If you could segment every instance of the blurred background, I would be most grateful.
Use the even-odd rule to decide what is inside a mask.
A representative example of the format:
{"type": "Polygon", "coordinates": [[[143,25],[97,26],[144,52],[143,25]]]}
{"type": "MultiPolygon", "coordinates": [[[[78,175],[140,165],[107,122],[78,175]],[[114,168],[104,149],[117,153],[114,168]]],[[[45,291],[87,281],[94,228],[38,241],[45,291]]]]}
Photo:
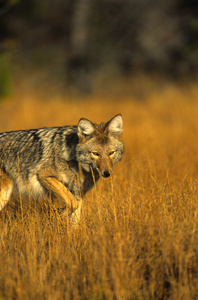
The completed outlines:
{"type": "Polygon", "coordinates": [[[198,0],[102,0],[55,0],[0,0],[0,98],[12,95],[31,93],[36,95],[40,93],[47,97],[75,95],[85,96],[95,93],[104,93],[124,95],[132,95],[138,99],[144,98],[150,88],[160,88],[168,82],[180,83],[189,82],[196,82],[198,66],[198,0]],[[150,83],[145,78],[149,79],[150,83]]]}
{"type": "MultiPolygon", "coordinates": [[[[114,176],[109,179],[103,179],[88,193],[83,201],[83,216],[81,225],[74,234],[66,234],[66,223],[55,215],[38,216],[33,206],[27,213],[20,201],[21,214],[7,232],[0,248],[0,278],[0,299],[86,299],[198,299],[198,217],[198,81],[198,0],[0,0],[0,132],[13,130],[78,124],[79,118],[86,117],[95,123],[106,122],[119,113],[123,114],[124,126],[123,138],[125,149],[122,161],[114,166],[114,176]]],[[[0,215],[0,227],[3,228],[4,220],[0,215]]]]}

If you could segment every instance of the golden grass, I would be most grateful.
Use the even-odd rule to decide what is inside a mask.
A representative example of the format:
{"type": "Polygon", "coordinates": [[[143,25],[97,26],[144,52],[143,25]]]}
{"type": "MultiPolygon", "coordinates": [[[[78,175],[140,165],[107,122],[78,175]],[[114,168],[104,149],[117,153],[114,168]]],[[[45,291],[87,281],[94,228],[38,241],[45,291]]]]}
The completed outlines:
{"type": "MultiPolygon", "coordinates": [[[[0,299],[196,299],[198,295],[198,157],[198,88],[192,85],[188,91],[170,87],[159,93],[153,93],[143,102],[138,102],[131,99],[101,99],[97,97],[83,101],[73,101],[58,99],[53,99],[47,102],[32,98],[12,99],[1,104],[0,117],[0,131],[36,127],[76,124],[81,116],[89,118],[95,122],[106,121],[117,113],[122,113],[124,120],[124,134],[125,152],[122,162],[116,165],[113,178],[101,180],[92,191],[87,194],[84,200],[83,213],[79,227],[71,232],[66,220],[61,218],[50,206],[47,214],[35,208],[36,204],[29,207],[24,204],[14,220],[9,225],[0,248],[0,299]]],[[[1,215],[1,230],[6,218],[1,215]]]]}

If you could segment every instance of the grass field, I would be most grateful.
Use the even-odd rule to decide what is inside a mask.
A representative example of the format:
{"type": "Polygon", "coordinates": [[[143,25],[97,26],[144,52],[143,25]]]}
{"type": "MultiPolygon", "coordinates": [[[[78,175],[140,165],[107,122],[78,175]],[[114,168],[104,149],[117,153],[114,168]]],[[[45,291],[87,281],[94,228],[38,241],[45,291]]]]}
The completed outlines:
{"type": "MultiPolygon", "coordinates": [[[[63,219],[49,206],[46,213],[44,208],[37,209],[37,204],[28,205],[23,203],[14,220],[9,224],[0,247],[0,299],[121,299],[198,299],[198,87],[192,85],[185,89],[169,86],[161,92],[150,93],[144,101],[136,101],[128,96],[114,100],[109,98],[94,97],[85,101],[65,99],[52,99],[47,102],[31,97],[14,98],[0,103],[0,131],[48,126],[76,124],[81,117],[86,117],[94,122],[107,121],[117,113],[122,113],[124,121],[124,137],[125,151],[122,161],[115,166],[113,178],[101,180],[84,198],[83,212],[79,227],[73,231],[69,228],[67,219],[63,219]]],[[[2,230],[6,214],[6,210],[0,216],[0,230],[2,230]]]]}

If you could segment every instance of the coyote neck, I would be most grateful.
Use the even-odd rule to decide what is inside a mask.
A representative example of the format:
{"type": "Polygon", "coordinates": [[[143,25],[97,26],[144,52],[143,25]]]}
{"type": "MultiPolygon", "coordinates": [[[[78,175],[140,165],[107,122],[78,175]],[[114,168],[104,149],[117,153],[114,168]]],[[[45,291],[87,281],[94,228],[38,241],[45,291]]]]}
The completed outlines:
{"type": "Polygon", "coordinates": [[[82,196],[84,196],[96,183],[99,179],[99,174],[97,170],[90,169],[90,172],[88,172],[82,169],[82,167],[80,163],[78,163],[79,173],[80,185],[82,196]]]}

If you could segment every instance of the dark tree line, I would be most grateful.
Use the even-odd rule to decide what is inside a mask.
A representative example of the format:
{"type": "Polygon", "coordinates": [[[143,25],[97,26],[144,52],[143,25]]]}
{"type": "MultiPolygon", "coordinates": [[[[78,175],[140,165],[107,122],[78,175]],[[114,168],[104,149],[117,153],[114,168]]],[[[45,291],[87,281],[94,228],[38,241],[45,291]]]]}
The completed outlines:
{"type": "MultiPolygon", "coordinates": [[[[0,66],[2,70],[2,63],[5,59],[5,53],[14,54],[15,60],[22,58],[22,61],[29,60],[33,64],[37,62],[33,53],[42,51],[43,47],[54,50],[52,57],[55,62],[59,55],[58,48],[64,55],[63,61],[65,68],[65,72],[68,83],[79,85],[80,88],[89,89],[89,78],[90,74],[108,64],[113,64],[124,76],[140,70],[147,72],[162,72],[171,77],[188,76],[196,76],[198,64],[198,0],[192,0],[88,0],[41,0],[0,0],[0,66]]],[[[40,60],[42,65],[42,54],[40,60]]]]}

